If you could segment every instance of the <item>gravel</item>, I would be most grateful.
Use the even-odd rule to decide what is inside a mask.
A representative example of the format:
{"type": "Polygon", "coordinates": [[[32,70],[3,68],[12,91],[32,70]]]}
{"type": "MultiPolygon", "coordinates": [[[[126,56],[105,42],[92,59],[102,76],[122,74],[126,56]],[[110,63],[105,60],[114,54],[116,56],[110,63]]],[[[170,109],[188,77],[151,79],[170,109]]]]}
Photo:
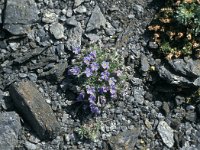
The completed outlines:
{"type": "Polygon", "coordinates": [[[200,99],[199,95],[200,75],[199,61],[188,57],[170,60],[165,60],[154,53],[159,48],[157,44],[152,42],[148,36],[146,29],[151,22],[155,14],[160,8],[163,3],[152,1],[138,0],[124,1],[106,0],[102,1],[76,0],[25,0],[21,1],[17,0],[0,0],[0,69],[0,119],[0,139],[0,149],[37,149],[48,150],[83,149],[87,150],[102,149],[153,149],[200,149],[200,127],[199,123],[200,109],[200,99]],[[73,56],[71,52],[74,48],[84,47],[92,43],[98,43],[103,47],[112,49],[121,52],[125,58],[125,66],[129,74],[129,82],[126,87],[123,98],[108,103],[100,115],[95,117],[90,114],[79,112],[77,106],[74,102],[76,95],[70,90],[72,86],[70,79],[66,76],[68,66],[70,66],[73,56]],[[84,138],[82,140],[75,130],[85,125],[90,127],[100,123],[100,128],[95,140],[93,141],[84,138]],[[35,86],[28,86],[22,89],[18,87],[13,88],[13,85],[27,82],[35,86]],[[54,130],[53,125],[50,124],[54,122],[59,125],[60,131],[54,130]],[[42,130],[38,130],[33,126],[33,122],[40,124],[42,130]],[[17,115],[21,110],[20,117],[17,115]],[[48,135],[46,131],[53,134],[48,135]],[[21,104],[19,108],[16,104],[21,104]]]}

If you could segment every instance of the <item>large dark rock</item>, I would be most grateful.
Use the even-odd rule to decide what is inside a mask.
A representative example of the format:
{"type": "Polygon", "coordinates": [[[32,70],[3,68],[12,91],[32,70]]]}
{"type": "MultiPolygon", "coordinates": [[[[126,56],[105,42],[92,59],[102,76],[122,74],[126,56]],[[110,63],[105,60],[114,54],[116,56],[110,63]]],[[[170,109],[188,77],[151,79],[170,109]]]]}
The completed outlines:
{"type": "Polygon", "coordinates": [[[116,136],[111,137],[109,141],[109,144],[112,150],[133,150],[138,139],[138,137],[140,133],[140,129],[136,128],[134,129],[125,131],[125,132],[120,133],[116,136]]]}
{"type": "Polygon", "coordinates": [[[170,60],[169,63],[174,70],[179,73],[186,76],[191,77],[200,77],[200,60],[186,59],[173,59],[175,60],[170,60]]]}
{"type": "Polygon", "coordinates": [[[30,30],[30,25],[34,23],[38,20],[38,12],[37,6],[34,0],[7,0],[6,5],[6,7],[4,17],[4,23],[3,28],[7,30],[14,35],[25,34],[30,30]]]}
{"type": "Polygon", "coordinates": [[[193,86],[200,87],[200,68],[199,63],[200,65],[200,60],[184,59],[176,59],[174,60],[170,60],[169,63],[164,65],[162,64],[157,65],[157,69],[160,77],[164,79],[170,83],[173,84],[181,86],[193,86]]]}
{"type": "Polygon", "coordinates": [[[14,112],[3,112],[5,113],[0,113],[0,150],[14,150],[14,148],[18,142],[18,136],[20,132],[21,126],[19,115],[14,112]]]}
{"type": "Polygon", "coordinates": [[[16,107],[18,110],[22,115],[26,121],[30,124],[37,134],[41,139],[50,139],[54,138],[58,135],[60,128],[60,126],[56,119],[56,118],[51,108],[46,102],[44,98],[41,93],[37,90],[37,88],[35,84],[29,81],[23,81],[19,83],[11,85],[9,91],[12,98],[16,107]]]}

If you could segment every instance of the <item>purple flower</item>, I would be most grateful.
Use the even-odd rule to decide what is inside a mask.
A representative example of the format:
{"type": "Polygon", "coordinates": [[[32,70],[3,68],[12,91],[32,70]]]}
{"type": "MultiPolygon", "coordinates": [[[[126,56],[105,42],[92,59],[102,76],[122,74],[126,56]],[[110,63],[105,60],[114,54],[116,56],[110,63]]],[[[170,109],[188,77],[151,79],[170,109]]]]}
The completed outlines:
{"type": "Polygon", "coordinates": [[[74,54],[79,54],[81,50],[81,48],[79,47],[74,47],[76,48],[72,48],[74,49],[72,50],[74,54]]]}
{"type": "Polygon", "coordinates": [[[103,96],[98,97],[100,98],[100,102],[103,106],[106,102],[106,98],[107,97],[103,96]]]}
{"type": "Polygon", "coordinates": [[[108,81],[110,86],[115,86],[116,81],[117,80],[113,77],[108,80],[110,81],[108,81]]]}
{"type": "Polygon", "coordinates": [[[105,69],[109,69],[109,62],[103,61],[101,64],[101,66],[105,69]]]}
{"type": "Polygon", "coordinates": [[[102,94],[107,92],[108,90],[108,88],[104,86],[102,88],[101,86],[98,90],[99,93],[102,94]]]}
{"type": "Polygon", "coordinates": [[[90,95],[88,99],[89,101],[89,103],[94,103],[96,99],[97,98],[93,95],[90,95]]]}
{"type": "Polygon", "coordinates": [[[109,78],[110,73],[106,70],[105,71],[101,73],[101,79],[108,80],[109,78]]]}
{"type": "Polygon", "coordinates": [[[92,60],[96,59],[96,51],[92,51],[89,55],[89,56],[92,60]]]}
{"type": "Polygon", "coordinates": [[[68,70],[68,74],[71,75],[78,75],[80,72],[80,68],[77,66],[76,66],[72,67],[72,68],[68,70]]]}
{"type": "Polygon", "coordinates": [[[91,64],[91,70],[93,71],[97,71],[99,67],[98,63],[94,62],[91,64]]]}
{"type": "Polygon", "coordinates": [[[93,95],[94,97],[96,90],[95,92],[95,88],[88,85],[86,87],[87,94],[93,95]]]}
{"type": "Polygon", "coordinates": [[[80,101],[84,100],[85,96],[85,93],[81,92],[77,98],[77,101],[80,101]]]}
{"type": "Polygon", "coordinates": [[[111,86],[110,89],[110,91],[111,95],[117,94],[116,93],[116,87],[115,86],[111,86]]]}
{"type": "Polygon", "coordinates": [[[94,103],[90,103],[90,109],[92,113],[96,114],[100,114],[100,110],[99,109],[94,103]]]}
{"type": "Polygon", "coordinates": [[[84,72],[88,78],[89,77],[92,76],[92,70],[90,68],[86,68],[86,70],[84,72]]]}
{"type": "Polygon", "coordinates": [[[86,65],[89,65],[91,60],[91,58],[87,56],[83,58],[83,60],[86,65]]]}

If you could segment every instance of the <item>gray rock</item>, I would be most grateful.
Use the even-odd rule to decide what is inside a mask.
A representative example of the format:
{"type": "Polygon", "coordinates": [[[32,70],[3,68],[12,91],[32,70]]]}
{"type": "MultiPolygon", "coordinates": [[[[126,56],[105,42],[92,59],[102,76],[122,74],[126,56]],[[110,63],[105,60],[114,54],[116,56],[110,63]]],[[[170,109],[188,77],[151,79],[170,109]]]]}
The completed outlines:
{"type": "Polygon", "coordinates": [[[3,150],[14,150],[14,148],[18,142],[18,136],[20,132],[21,128],[20,119],[18,115],[14,112],[3,112],[5,113],[0,113],[0,145],[0,149],[3,150]]]}
{"type": "Polygon", "coordinates": [[[4,21],[3,28],[7,30],[11,33],[15,35],[24,34],[29,30],[30,25],[34,23],[39,19],[38,16],[39,10],[38,12],[37,6],[34,0],[14,0],[16,1],[11,0],[7,0],[6,5],[5,13],[4,17],[5,17],[4,21]]]}
{"type": "Polygon", "coordinates": [[[54,138],[58,135],[60,128],[60,126],[56,119],[50,106],[45,102],[45,98],[42,95],[37,89],[36,85],[32,82],[28,81],[23,81],[16,84],[12,84],[9,89],[10,94],[18,111],[21,112],[22,115],[26,121],[30,124],[37,134],[41,139],[50,139],[54,138]]]}
{"type": "Polygon", "coordinates": [[[191,79],[192,78],[186,78],[185,76],[181,76],[177,74],[176,74],[170,70],[164,66],[160,65],[161,66],[157,66],[157,69],[160,77],[164,79],[171,84],[173,84],[183,86],[187,86],[185,85],[189,86],[193,85],[194,86],[200,87],[200,76],[199,78],[195,78],[191,79]]]}
{"type": "Polygon", "coordinates": [[[87,8],[84,6],[79,6],[78,8],[74,9],[74,12],[76,13],[83,14],[81,13],[86,13],[87,12],[87,8]]]}
{"type": "Polygon", "coordinates": [[[66,45],[67,49],[72,50],[74,48],[81,47],[81,41],[82,35],[83,29],[82,31],[81,25],[82,24],[78,23],[78,26],[69,30],[68,35],[68,39],[66,43],[66,45]]]}
{"type": "Polygon", "coordinates": [[[147,58],[144,54],[141,54],[141,69],[143,72],[147,72],[148,71],[150,66],[147,58]]]}
{"type": "Polygon", "coordinates": [[[54,66],[53,67],[53,68],[46,72],[44,72],[40,75],[42,76],[46,76],[50,77],[51,80],[54,80],[58,82],[62,81],[66,76],[64,75],[66,74],[64,74],[68,65],[68,63],[66,62],[62,62],[64,63],[60,63],[54,66]]]}
{"type": "Polygon", "coordinates": [[[148,42],[148,47],[151,49],[157,49],[158,48],[158,44],[155,42],[148,42]]]}
{"type": "Polygon", "coordinates": [[[185,59],[178,59],[170,60],[169,63],[170,65],[176,72],[189,77],[200,77],[200,66],[199,68],[200,61],[199,59],[195,60],[191,59],[187,59],[187,58],[185,59]]]}
{"type": "Polygon", "coordinates": [[[140,129],[136,128],[133,128],[135,129],[125,131],[121,133],[117,134],[119,135],[113,136],[111,137],[108,142],[112,150],[133,150],[138,139],[139,133],[140,135],[140,129]]]}
{"type": "Polygon", "coordinates": [[[69,17],[71,17],[73,13],[72,9],[70,7],[66,12],[66,16],[69,17]]]}
{"type": "Polygon", "coordinates": [[[52,23],[57,21],[58,17],[58,15],[52,10],[45,10],[42,17],[42,21],[45,23],[52,23]]]}
{"type": "Polygon", "coordinates": [[[90,33],[92,34],[85,34],[85,36],[92,42],[90,43],[94,43],[100,40],[100,37],[98,35],[94,34],[90,33]]]}
{"type": "Polygon", "coordinates": [[[85,1],[83,0],[74,0],[74,7],[78,7],[80,5],[85,1]]]}
{"type": "Polygon", "coordinates": [[[50,28],[50,32],[56,39],[60,39],[64,38],[64,26],[62,24],[58,23],[55,23],[51,24],[50,28]]]}
{"type": "Polygon", "coordinates": [[[144,92],[143,88],[139,87],[135,89],[134,89],[133,93],[134,95],[135,101],[138,103],[142,105],[144,102],[144,92]]]}
{"type": "Polygon", "coordinates": [[[87,26],[86,31],[88,32],[95,29],[101,29],[99,28],[104,27],[105,29],[106,21],[106,20],[100,9],[98,5],[97,4],[92,12],[92,14],[87,24],[87,26]]]}
{"type": "Polygon", "coordinates": [[[67,19],[66,22],[67,25],[76,26],[78,26],[78,23],[75,17],[76,16],[72,16],[72,17],[67,19]]]}
{"type": "Polygon", "coordinates": [[[157,129],[163,141],[169,148],[173,147],[174,143],[174,136],[173,129],[164,121],[160,121],[157,127],[157,129]]]}
{"type": "Polygon", "coordinates": [[[38,147],[34,144],[30,142],[26,141],[25,143],[25,147],[29,150],[36,150],[37,148],[38,147]]]}

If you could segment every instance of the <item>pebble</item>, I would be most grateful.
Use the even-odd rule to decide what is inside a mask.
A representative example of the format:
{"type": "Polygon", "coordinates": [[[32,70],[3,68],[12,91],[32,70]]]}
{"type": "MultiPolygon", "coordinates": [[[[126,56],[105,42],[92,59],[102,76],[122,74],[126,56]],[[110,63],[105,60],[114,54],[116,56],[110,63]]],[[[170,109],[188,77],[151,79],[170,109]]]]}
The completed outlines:
{"type": "Polygon", "coordinates": [[[62,24],[58,23],[55,23],[51,24],[50,28],[50,32],[56,39],[60,39],[64,38],[64,28],[62,24]]]}
{"type": "Polygon", "coordinates": [[[164,121],[160,121],[158,125],[157,129],[163,141],[169,148],[173,147],[174,143],[174,135],[173,131],[174,132],[172,128],[164,121]]]}

